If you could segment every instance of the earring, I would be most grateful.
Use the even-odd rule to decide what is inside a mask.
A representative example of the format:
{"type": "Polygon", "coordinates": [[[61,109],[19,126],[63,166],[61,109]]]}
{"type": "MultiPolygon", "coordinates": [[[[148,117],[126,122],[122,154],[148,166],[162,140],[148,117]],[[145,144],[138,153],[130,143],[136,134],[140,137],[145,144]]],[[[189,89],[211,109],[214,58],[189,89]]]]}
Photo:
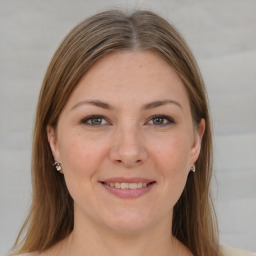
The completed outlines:
{"type": "Polygon", "coordinates": [[[59,173],[60,172],[62,171],[62,167],[60,163],[56,161],[55,161],[53,165],[53,167],[54,165],[56,169],[59,173]]]}
{"type": "Polygon", "coordinates": [[[196,170],[195,165],[193,164],[190,169],[190,171],[195,172],[196,170]]]}

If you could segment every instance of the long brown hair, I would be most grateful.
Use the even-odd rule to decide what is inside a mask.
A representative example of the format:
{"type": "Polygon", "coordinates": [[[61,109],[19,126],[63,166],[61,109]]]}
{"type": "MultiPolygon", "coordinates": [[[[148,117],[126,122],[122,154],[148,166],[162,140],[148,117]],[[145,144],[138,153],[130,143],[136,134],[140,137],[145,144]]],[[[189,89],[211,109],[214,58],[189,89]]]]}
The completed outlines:
{"type": "Polygon", "coordinates": [[[212,174],[212,141],[210,120],[204,83],[194,57],[186,43],[177,30],[164,19],[149,11],[137,11],[131,14],[116,10],[109,10],[95,15],[78,24],[67,36],[61,44],[53,57],[45,76],[40,94],[37,110],[34,130],[32,164],[33,199],[29,214],[20,232],[14,247],[18,253],[46,250],[69,235],[73,229],[73,201],[68,192],[63,176],[54,170],[53,164],[54,160],[47,140],[46,127],[49,124],[56,128],[59,116],[71,93],[82,77],[95,62],[103,56],[114,51],[153,51],[165,60],[177,73],[183,82],[188,93],[192,115],[195,125],[199,124],[202,118],[206,120],[206,128],[202,142],[201,152],[196,164],[196,173],[190,173],[183,193],[174,208],[173,219],[173,235],[188,247],[195,256],[215,256],[220,255],[219,248],[217,224],[209,188],[212,174]]]}

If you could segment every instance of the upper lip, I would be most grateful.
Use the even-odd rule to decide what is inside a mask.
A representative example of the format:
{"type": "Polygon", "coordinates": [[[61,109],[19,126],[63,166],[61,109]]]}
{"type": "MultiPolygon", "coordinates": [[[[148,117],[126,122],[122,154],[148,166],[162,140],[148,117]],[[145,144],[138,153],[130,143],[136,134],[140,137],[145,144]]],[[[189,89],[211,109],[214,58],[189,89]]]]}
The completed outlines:
{"type": "Polygon", "coordinates": [[[126,177],[111,177],[113,178],[103,179],[105,180],[100,180],[100,182],[109,183],[149,183],[154,182],[154,180],[146,178],[138,177],[124,178],[126,177]]]}

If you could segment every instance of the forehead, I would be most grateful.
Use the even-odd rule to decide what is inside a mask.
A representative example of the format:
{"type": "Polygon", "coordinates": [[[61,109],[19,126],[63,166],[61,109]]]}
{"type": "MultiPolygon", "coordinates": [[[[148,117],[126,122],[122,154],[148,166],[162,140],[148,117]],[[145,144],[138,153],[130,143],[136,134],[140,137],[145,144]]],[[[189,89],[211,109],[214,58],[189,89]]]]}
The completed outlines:
{"type": "Polygon", "coordinates": [[[129,52],[119,51],[107,55],[98,60],[81,79],[71,95],[68,103],[85,99],[89,99],[93,98],[106,101],[111,101],[114,103],[139,103],[144,104],[156,100],[161,100],[168,97],[174,100],[179,100],[184,102],[182,104],[188,107],[188,99],[186,90],[184,84],[176,73],[165,60],[152,51],[147,51],[129,52]]]}

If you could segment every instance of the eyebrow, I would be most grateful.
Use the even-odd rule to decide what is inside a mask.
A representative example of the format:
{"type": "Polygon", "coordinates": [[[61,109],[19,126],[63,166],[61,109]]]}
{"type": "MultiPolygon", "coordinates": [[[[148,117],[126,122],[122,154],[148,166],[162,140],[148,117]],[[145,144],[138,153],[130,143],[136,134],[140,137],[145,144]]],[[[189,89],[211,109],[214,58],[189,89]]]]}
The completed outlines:
{"type": "Polygon", "coordinates": [[[168,104],[174,104],[182,109],[183,109],[180,103],[176,101],[172,100],[158,100],[160,101],[155,101],[147,104],[142,107],[143,110],[147,110],[155,108],[161,106],[168,104]]]}
{"type": "Polygon", "coordinates": [[[82,100],[84,101],[80,101],[74,105],[71,109],[72,110],[76,108],[81,105],[86,104],[93,105],[97,107],[109,110],[114,110],[114,107],[111,106],[107,103],[97,100],[82,100]]]}
{"type": "MultiPolygon", "coordinates": [[[[82,100],[84,101],[80,101],[74,105],[71,109],[72,110],[76,108],[81,105],[87,104],[96,106],[97,107],[109,110],[114,110],[115,108],[109,104],[105,102],[98,100],[82,100]]],[[[169,100],[161,100],[155,101],[148,103],[143,106],[142,105],[142,110],[147,110],[159,107],[165,105],[169,104],[173,104],[183,109],[181,104],[179,102],[172,100],[167,99],[169,100]]]]}

